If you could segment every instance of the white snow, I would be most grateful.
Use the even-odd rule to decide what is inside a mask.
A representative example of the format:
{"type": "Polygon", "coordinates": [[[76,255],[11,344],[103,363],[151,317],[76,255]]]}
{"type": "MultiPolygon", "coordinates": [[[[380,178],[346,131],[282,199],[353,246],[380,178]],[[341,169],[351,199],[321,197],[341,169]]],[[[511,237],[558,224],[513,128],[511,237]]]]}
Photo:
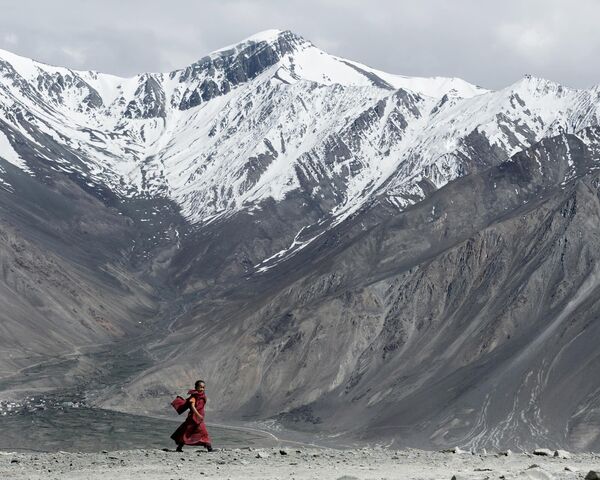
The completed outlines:
{"type": "Polygon", "coordinates": [[[37,74],[36,62],[28,58],[17,55],[5,50],[0,49],[0,59],[7,61],[14,69],[18,74],[24,78],[29,80],[33,80],[37,74]]]}
{"type": "Polygon", "coordinates": [[[397,89],[403,89],[410,90],[423,95],[440,98],[447,94],[455,95],[462,98],[468,98],[485,93],[490,91],[469,83],[462,79],[454,77],[412,77],[387,73],[361,64],[350,60],[343,60],[366,71],[373,73],[397,89]]]}
{"type": "Polygon", "coordinates": [[[223,52],[234,49],[238,49],[243,46],[250,42],[268,42],[270,43],[276,40],[283,31],[278,29],[268,29],[250,36],[238,42],[220,48],[212,52],[211,55],[217,53],[223,52]]]}
{"type": "Polygon", "coordinates": [[[1,158],[14,165],[24,171],[28,173],[32,173],[28,167],[26,163],[18,154],[14,149],[11,144],[4,132],[0,131],[0,158],[1,158]]]}
{"type": "MultiPolygon", "coordinates": [[[[46,150],[38,135],[44,134],[72,152],[86,166],[79,171],[92,184],[105,184],[121,195],[165,195],[179,204],[184,215],[192,222],[209,222],[243,209],[252,210],[268,197],[279,201],[301,185],[299,174],[309,181],[307,194],[318,200],[335,190],[338,200],[328,213],[334,225],[360,209],[366,200],[381,192],[400,210],[424,195],[418,183],[426,179],[438,188],[465,173],[461,158],[469,155],[468,139],[473,133],[509,157],[547,136],[565,132],[574,133],[588,125],[597,125],[600,114],[599,88],[576,91],[542,79],[527,77],[504,89],[490,92],[458,78],[444,77],[421,78],[390,74],[328,54],[308,42],[297,38],[293,51],[252,80],[183,112],[178,105],[206,80],[219,81],[225,77],[223,71],[201,72],[192,78],[183,79],[184,70],[163,74],[146,74],[126,78],[94,72],[80,72],[46,65],[1,50],[1,54],[40,96],[32,99],[11,82],[0,79],[0,119],[39,147],[41,156],[46,150]],[[126,118],[125,113],[129,103],[143,104],[136,91],[147,80],[155,81],[165,92],[165,118],[126,118]],[[86,86],[66,86],[59,100],[34,82],[39,74],[80,78],[99,94],[104,105],[87,109],[81,104],[90,92],[86,86]],[[16,112],[27,120],[34,135],[17,120],[16,112]]],[[[220,56],[232,49],[238,51],[250,42],[274,42],[284,32],[270,29],[212,53],[220,56]]],[[[5,136],[0,136],[0,156],[20,168],[27,169],[5,136]]],[[[56,170],[73,170],[81,167],[48,153],[48,159],[56,170]]],[[[288,256],[315,239],[297,239],[271,262],[288,256]]]]}

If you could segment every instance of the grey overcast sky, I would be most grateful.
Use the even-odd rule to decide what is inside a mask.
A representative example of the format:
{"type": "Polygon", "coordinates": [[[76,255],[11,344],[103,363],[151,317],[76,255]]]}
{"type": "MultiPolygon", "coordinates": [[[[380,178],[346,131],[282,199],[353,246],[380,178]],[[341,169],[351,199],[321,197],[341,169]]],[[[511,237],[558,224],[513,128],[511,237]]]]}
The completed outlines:
{"type": "Polygon", "coordinates": [[[488,88],[499,88],[514,82],[527,73],[551,79],[572,87],[586,87],[600,83],[600,0],[216,0],[0,0],[0,48],[48,63],[79,69],[92,69],[125,76],[146,71],[167,71],[187,65],[213,50],[238,41],[257,32],[272,28],[289,29],[301,35],[329,53],[348,58],[391,73],[425,76],[457,76],[488,88]]]}

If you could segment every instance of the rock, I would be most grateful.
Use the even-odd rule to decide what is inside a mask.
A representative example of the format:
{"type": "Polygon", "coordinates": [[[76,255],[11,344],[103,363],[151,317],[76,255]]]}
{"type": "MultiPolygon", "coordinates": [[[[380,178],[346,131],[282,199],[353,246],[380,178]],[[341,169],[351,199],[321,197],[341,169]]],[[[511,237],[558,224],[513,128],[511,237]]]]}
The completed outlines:
{"type": "Polygon", "coordinates": [[[600,470],[595,470],[597,471],[591,470],[590,470],[587,475],[586,474],[585,480],[600,480],[600,470]]]}
{"type": "MultiPolygon", "coordinates": [[[[454,474],[451,478],[451,480],[470,480],[473,478],[470,474],[464,473],[457,473],[459,474],[454,474]]],[[[484,476],[486,477],[477,476],[479,477],[474,477],[478,479],[484,478],[483,479],[487,480],[491,477],[487,476],[484,476]]],[[[493,471],[490,469],[482,469],[480,470],[476,469],[473,471],[493,471]]]]}
{"type": "Polygon", "coordinates": [[[540,448],[533,451],[534,456],[535,455],[542,456],[553,456],[553,451],[549,449],[545,448],[540,448]]]}
{"type": "Polygon", "coordinates": [[[556,450],[554,453],[554,457],[557,457],[563,459],[570,459],[571,457],[570,453],[568,451],[562,450],[556,450]]]}
{"type": "Polygon", "coordinates": [[[264,459],[269,458],[269,454],[268,453],[259,451],[256,455],[256,458],[259,458],[264,459]]]}
{"type": "Polygon", "coordinates": [[[16,459],[12,459],[11,462],[11,464],[18,464],[19,462],[20,461],[16,459]]]}
{"type": "Polygon", "coordinates": [[[287,452],[287,451],[283,449],[280,449],[279,451],[280,455],[284,456],[289,454],[287,452]]]}
{"type": "Polygon", "coordinates": [[[450,449],[446,449],[441,451],[443,453],[465,454],[470,453],[471,452],[461,449],[461,448],[457,446],[455,447],[450,449]]]}
{"type": "Polygon", "coordinates": [[[578,472],[578,469],[576,467],[570,466],[565,466],[564,469],[566,471],[574,472],[578,472]]]}

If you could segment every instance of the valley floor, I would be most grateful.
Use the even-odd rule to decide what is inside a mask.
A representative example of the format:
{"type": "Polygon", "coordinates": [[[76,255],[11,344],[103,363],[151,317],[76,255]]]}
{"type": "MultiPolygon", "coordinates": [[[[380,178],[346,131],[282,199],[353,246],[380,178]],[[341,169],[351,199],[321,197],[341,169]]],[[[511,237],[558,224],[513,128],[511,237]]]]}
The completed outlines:
{"type": "Polygon", "coordinates": [[[573,455],[568,459],[535,456],[526,453],[503,456],[492,454],[459,454],[421,451],[417,450],[397,451],[382,449],[366,449],[343,450],[304,448],[269,449],[233,448],[207,453],[203,450],[187,447],[183,453],[153,449],[145,449],[96,453],[20,453],[0,452],[0,478],[23,479],[60,479],[79,480],[136,479],[143,478],[148,480],[213,478],[240,479],[329,479],[338,480],[369,479],[450,479],[454,476],[459,479],[571,479],[584,478],[590,470],[600,469],[600,455],[590,453],[573,455]]]}

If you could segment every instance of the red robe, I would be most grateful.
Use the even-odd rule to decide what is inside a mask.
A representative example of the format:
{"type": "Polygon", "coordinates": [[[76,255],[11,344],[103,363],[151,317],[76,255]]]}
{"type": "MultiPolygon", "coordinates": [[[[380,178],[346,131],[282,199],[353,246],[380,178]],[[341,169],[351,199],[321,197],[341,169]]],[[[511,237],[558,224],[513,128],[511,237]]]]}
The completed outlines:
{"type": "Polygon", "coordinates": [[[186,419],[170,437],[179,445],[183,444],[188,445],[198,445],[208,447],[212,444],[204,421],[205,409],[205,405],[207,400],[206,395],[195,390],[191,390],[188,392],[195,400],[195,408],[202,417],[202,421],[198,421],[196,416],[190,408],[186,419]]]}

